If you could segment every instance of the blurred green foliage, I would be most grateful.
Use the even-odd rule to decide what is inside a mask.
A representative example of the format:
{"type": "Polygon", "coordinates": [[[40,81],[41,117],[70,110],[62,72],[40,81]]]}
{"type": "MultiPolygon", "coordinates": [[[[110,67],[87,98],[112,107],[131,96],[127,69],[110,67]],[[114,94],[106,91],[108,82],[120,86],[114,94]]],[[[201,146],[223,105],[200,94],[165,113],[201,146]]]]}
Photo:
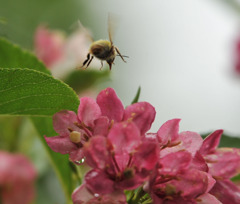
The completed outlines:
{"type": "Polygon", "coordinates": [[[80,18],[84,25],[88,25],[89,21],[86,17],[87,12],[87,5],[86,1],[80,0],[20,0],[0,0],[0,35],[12,41],[17,43],[26,48],[32,49],[33,41],[33,36],[36,29],[38,25],[43,23],[47,25],[52,28],[63,30],[67,33],[71,31],[73,24],[80,18]]]}
{"type": "Polygon", "coordinates": [[[0,68],[0,90],[1,94],[0,101],[0,114],[13,115],[26,115],[47,116],[51,116],[55,113],[62,110],[71,110],[76,112],[78,108],[79,102],[78,97],[75,92],[66,85],[59,80],[54,79],[52,76],[31,69],[23,68],[0,68]]]}
{"type": "Polygon", "coordinates": [[[17,68],[28,68],[43,72],[47,74],[50,74],[50,71],[46,69],[46,68],[43,63],[38,60],[32,53],[21,48],[17,45],[11,43],[5,39],[4,38],[0,38],[0,54],[1,58],[0,65],[2,68],[10,68],[8,67],[17,68]]]}
{"type": "MultiPolygon", "coordinates": [[[[229,135],[225,134],[222,134],[220,142],[219,147],[231,147],[240,148],[240,137],[233,137],[229,135]]],[[[201,137],[205,138],[210,134],[212,133],[206,133],[201,135],[203,136],[201,137]]]]}
{"type": "Polygon", "coordinates": [[[45,149],[50,157],[51,158],[51,162],[59,178],[65,193],[67,201],[67,203],[69,203],[71,199],[71,195],[75,187],[74,182],[72,178],[72,173],[73,173],[69,164],[69,162],[68,155],[62,155],[51,150],[46,143],[44,137],[43,139],[43,135],[46,136],[55,136],[57,135],[53,128],[52,122],[52,118],[50,117],[31,117],[32,121],[40,137],[39,137],[42,142],[44,145],[45,149]]]}
{"type": "Polygon", "coordinates": [[[135,96],[132,102],[130,103],[132,104],[137,103],[139,100],[140,95],[141,91],[141,88],[140,85],[135,96]]]}
{"type": "Polygon", "coordinates": [[[98,82],[105,81],[109,79],[110,71],[108,70],[101,71],[97,70],[93,70],[90,68],[86,70],[80,70],[74,71],[69,75],[65,81],[65,83],[66,83],[71,87],[78,93],[83,91],[89,88],[98,82]]]}

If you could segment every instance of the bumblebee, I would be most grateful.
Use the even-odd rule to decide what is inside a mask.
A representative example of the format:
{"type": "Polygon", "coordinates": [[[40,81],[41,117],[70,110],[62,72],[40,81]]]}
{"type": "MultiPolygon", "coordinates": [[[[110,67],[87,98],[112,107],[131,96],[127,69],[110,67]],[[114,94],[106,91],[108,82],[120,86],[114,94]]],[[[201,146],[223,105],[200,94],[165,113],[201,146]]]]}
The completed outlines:
{"type": "Polygon", "coordinates": [[[110,19],[108,16],[108,30],[109,40],[100,40],[92,42],[91,46],[90,47],[89,52],[87,55],[87,59],[84,61],[82,66],[80,67],[82,68],[86,65],[85,69],[89,66],[93,59],[95,57],[101,60],[101,66],[100,70],[103,66],[103,61],[105,61],[108,63],[110,71],[113,63],[114,65],[115,56],[120,56],[122,60],[126,63],[126,62],[124,59],[124,57],[128,57],[122,55],[117,47],[113,45],[112,37],[112,33],[111,31],[112,29],[110,23],[110,19]]]}

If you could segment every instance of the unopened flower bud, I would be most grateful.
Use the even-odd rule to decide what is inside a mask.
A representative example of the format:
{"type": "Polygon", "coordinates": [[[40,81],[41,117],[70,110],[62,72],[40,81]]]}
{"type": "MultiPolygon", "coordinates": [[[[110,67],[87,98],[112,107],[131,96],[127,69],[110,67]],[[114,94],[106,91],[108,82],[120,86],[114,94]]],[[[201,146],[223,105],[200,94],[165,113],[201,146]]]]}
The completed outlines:
{"type": "Polygon", "coordinates": [[[70,134],[70,140],[74,143],[79,143],[81,140],[81,133],[77,131],[72,131],[70,134]]]}

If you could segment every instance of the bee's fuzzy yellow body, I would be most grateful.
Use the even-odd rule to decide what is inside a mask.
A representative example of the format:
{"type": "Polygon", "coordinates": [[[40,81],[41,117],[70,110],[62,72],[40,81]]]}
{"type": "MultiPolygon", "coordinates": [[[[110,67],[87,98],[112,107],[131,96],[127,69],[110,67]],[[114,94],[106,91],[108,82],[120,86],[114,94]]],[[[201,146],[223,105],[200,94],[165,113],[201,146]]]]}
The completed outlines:
{"type": "Polygon", "coordinates": [[[123,61],[126,62],[123,57],[128,57],[122,55],[117,47],[113,45],[111,33],[110,20],[108,20],[108,28],[109,40],[99,40],[92,42],[91,46],[90,47],[88,55],[87,53],[87,58],[83,63],[83,65],[79,68],[83,68],[86,64],[86,68],[83,69],[85,69],[89,66],[93,59],[95,57],[101,60],[101,65],[102,63],[101,69],[103,65],[103,61],[106,61],[109,65],[110,71],[112,66],[112,65],[114,62],[116,56],[120,56],[123,61]]]}
{"type": "Polygon", "coordinates": [[[91,44],[89,52],[94,56],[99,59],[103,61],[105,60],[109,65],[109,63],[113,63],[114,60],[116,55],[115,47],[112,45],[110,41],[106,40],[97,40],[99,41],[95,41],[91,44]]]}

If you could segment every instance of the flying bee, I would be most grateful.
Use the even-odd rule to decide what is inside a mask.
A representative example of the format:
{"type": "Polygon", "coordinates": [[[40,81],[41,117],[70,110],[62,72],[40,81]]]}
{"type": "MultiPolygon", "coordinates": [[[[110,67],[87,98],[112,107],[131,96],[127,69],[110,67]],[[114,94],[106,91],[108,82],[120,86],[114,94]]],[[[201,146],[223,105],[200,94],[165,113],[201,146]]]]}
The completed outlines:
{"type": "Polygon", "coordinates": [[[122,55],[117,47],[113,45],[112,36],[112,28],[110,20],[110,18],[108,15],[108,30],[109,40],[100,40],[92,42],[92,43],[90,46],[89,53],[87,54],[87,58],[83,63],[83,65],[79,68],[83,68],[86,65],[85,69],[89,66],[93,59],[95,57],[101,60],[101,66],[100,70],[103,66],[103,61],[105,61],[108,63],[110,71],[113,63],[114,65],[115,56],[120,56],[122,60],[126,63],[126,62],[124,59],[124,57],[128,57],[122,55]]]}

